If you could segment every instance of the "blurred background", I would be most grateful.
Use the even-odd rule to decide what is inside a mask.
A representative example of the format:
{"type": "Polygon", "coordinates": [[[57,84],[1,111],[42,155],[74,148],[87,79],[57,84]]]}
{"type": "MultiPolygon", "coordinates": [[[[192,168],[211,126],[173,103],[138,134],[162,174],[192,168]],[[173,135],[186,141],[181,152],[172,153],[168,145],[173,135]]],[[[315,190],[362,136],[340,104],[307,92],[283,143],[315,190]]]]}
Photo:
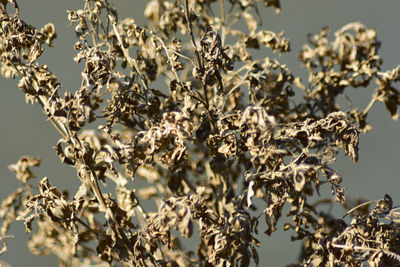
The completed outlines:
{"type": "MultiPolygon", "coordinates": [[[[297,61],[297,54],[307,40],[307,33],[315,33],[325,26],[329,26],[333,32],[350,22],[359,21],[369,27],[375,28],[382,45],[379,53],[383,60],[382,72],[400,66],[400,19],[398,15],[400,8],[400,1],[396,0],[376,1],[372,0],[283,0],[281,14],[277,15],[272,8],[260,8],[263,20],[263,29],[279,32],[283,30],[291,40],[292,52],[277,59],[287,65],[295,75],[307,79],[305,71],[297,61]]],[[[53,148],[59,138],[58,133],[48,121],[38,105],[25,104],[24,96],[16,86],[18,80],[0,78],[0,199],[4,198],[16,189],[19,185],[13,174],[8,170],[7,166],[17,162],[21,155],[41,156],[42,160],[41,167],[33,169],[38,181],[45,176],[49,177],[50,183],[60,188],[76,190],[78,185],[75,170],[60,163],[53,148]]],[[[364,135],[360,134],[360,161],[356,164],[341,154],[333,166],[343,177],[348,196],[369,199],[380,199],[386,193],[392,196],[395,204],[400,204],[400,177],[398,168],[400,164],[399,156],[400,148],[400,126],[398,121],[393,121],[383,105],[379,103],[370,112],[367,120],[373,126],[373,130],[364,135]]],[[[22,18],[28,23],[40,28],[48,22],[53,22],[57,31],[56,47],[47,49],[38,62],[47,64],[63,85],[63,90],[75,90],[80,86],[82,65],[73,63],[75,34],[67,19],[66,10],[75,10],[83,7],[84,0],[18,0],[22,18]]],[[[262,246],[259,250],[261,266],[282,266],[295,262],[299,254],[300,242],[290,242],[291,232],[277,231],[270,237],[261,237],[262,246]]],[[[0,257],[0,261],[5,261],[14,266],[58,266],[55,257],[41,257],[30,254],[26,244],[29,237],[25,232],[23,222],[13,224],[10,232],[15,238],[8,241],[8,251],[0,257]]],[[[120,0],[112,2],[117,6],[120,20],[126,17],[133,17],[139,25],[145,24],[143,12],[148,0],[120,0]]],[[[360,88],[356,90],[349,90],[347,94],[361,110],[366,106],[374,88],[374,84],[368,88],[360,88]]],[[[329,190],[325,190],[325,197],[330,197],[329,190]]]]}

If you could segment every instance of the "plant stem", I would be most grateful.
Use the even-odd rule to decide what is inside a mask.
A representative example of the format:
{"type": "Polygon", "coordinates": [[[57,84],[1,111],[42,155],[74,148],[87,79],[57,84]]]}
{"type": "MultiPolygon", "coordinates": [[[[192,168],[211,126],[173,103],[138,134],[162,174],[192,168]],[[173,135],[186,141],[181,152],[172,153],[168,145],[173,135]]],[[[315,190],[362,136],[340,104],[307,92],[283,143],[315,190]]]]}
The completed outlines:
{"type": "Polygon", "coordinates": [[[148,90],[148,83],[138,65],[135,59],[134,59],[130,57],[128,49],[124,47],[122,39],[118,32],[118,31],[115,25],[116,23],[115,19],[112,16],[108,15],[108,17],[110,20],[115,34],[117,38],[120,45],[120,47],[123,52],[124,56],[126,59],[130,67],[135,69],[135,70],[139,75],[142,81],[143,85],[146,90],[148,90]]]}
{"type": "MultiPolygon", "coordinates": [[[[95,34],[95,28],[93,23],[90,19],[90,16],[89,17],[89,23],[91,35],[92,36],[93,46],[97,48],[98,47],[95,34]]],[[[90,0],[85,0],[87,6],[90,14],[91,15],[93,15],[92,9],[90,4],[90,0]]]]}
{"type": "Polygon", "coordinates": [[[202,65],[200,56],[198,50],[195,40],[192,28],[192,23],[190,17],[190,12],[189,7],[188,0],[185,0],[185,16],[186,18],[188,31],[191,38],[192,45],[194,48],[197,61],[198,65],[198,68],[201,72],[203,69],[203,65],[202,65]]]}

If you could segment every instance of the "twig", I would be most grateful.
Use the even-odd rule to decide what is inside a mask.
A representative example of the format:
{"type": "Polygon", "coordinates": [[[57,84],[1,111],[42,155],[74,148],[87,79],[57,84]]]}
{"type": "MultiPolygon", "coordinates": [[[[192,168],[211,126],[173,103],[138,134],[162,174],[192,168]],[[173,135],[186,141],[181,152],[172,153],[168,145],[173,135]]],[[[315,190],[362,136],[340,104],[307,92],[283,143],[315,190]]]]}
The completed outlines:
{"type": "Polygon", "coordinates": [[[195,40],[192,28],[192,23],[190,17],[190,12],[189,7],[188,0],[185,0],[185,19],[186,17],[188,31],[191,38],[192,45],[194,48],[198,66],[197,66],[200,71],[204,70],[203,69],[203,66],[201,60],[195,40]]]}
{"type": "Polygon", "coordinates": [[[74,219],[75,220],[86,228],[96,236],[99,237],[99,234],[88,225],[83,221],[79,218],[75,216],[74,219]]]}
{"type": "Polygon", "coordinates": [[[374,95],[366,108],[364,109],[363,113],[365,116],[375,103],[376,101],[377,103],[377,100],[375,96],[376,95],[374,95]]]}
{"type": "Polygon", "coordinates": [[[190,189],[192,191],[195,193],[196,192],[196,188],[191,182],[184,174],[182,178],[183,179],[190,189]]]}
{"type": "MultiPolygon", "coordinates": [[[[98,47],[96,39],[95,31],[93,22],[90,20],[90,16],[89,17],[89,25],[92,38],[93,44],[93,46],[97,48],[98,47]]],[[[85,5],[87,5],[90,15],[92,15],[93,15],[92,10],[90,3],[90,0],[85,0],[85,5]]]]}
{"type": "Polygon", "coordinates": [[[118,32],[118,31],[115,25],[117,23],[116,22],[112,16],[108,15],[108,17],[111,22],[113,29],[114,32],[120,45],[120,47],[123,52],[124,56],[126,59],[130,67],[135,69],[135,70],[139,75],[146,90],[148,90],[148,83],[138,65],[135,59],[134,59],[130,57],[128,49],[124,47],[122,39],[118,32]]]}
{"type": "Polygon", "coordinates": [[[225,17],[224,4],[224,0],[221,0],[219,1],[220,5],[220,13],[222,25],[221,32],[221,37],[222,46],[224,46],[226,35],[226,29],[225,24],[226,26],[225,17]]]}
{"type": "MultiPolygon", "coordinates": [[[[67,127],[63,124],[58,121],[54,120],[54,118],[50,117],[49,118],[50,121],[56,129],[61,135],[65,140],[69,139],[67,130],[66,129],[67,127]]],[[[44,95],[37,95],[35,96],[39,103],[42,107],[43,111],[48,105],[48,102],[44,95]]],[[[28,75],[26,75],[19,70],[11,60],[8,60],[8,61],[14,68],[17,72],[20,77],[28,77],[28,75]]],[[[30,81],[31,86],[38,92],[39,91],[30,81]]]]}
{"type": "MultiPolygon", "coordinates": [[[[202,63],[194,36],[192,23],[190,17],[190,12],[189,7],[188,0],[185,0],[185,16],[187,24],[188,31],[191,38],[192,46],[193,46],[197,62],[197,66],[196,67],[202,74],[204,71],[204,67],[202,63]]],[[[209,103],[207,89],[206,84],[202,81],[202,85],[204,97],[204,101],[206,105],[206,109],[209,110],[209,103]]],[[[211,114],[210,116],[209,115],[211,121],[211,114]]]]}
{"type": "Polygon", "coordinates": [[[368,201],[358,205],[354,207],[348,211],[346,213],[342,218],[343,219],[349,214],[356,210],[357,209],[366,205],[372,204],[373,203],[377,203],[377,201],[375,200],[370,200],[372,201],[368,201]]]}
{"type": "Polygon", "coordinates": [[[392,257],[398,261],[400,262],[400,255],[397,254],[388,250],[383,249],[379,248],[373,248],[358,246],[350,246],[341,244],[331,243],[332,246],[336,248],[339,248],[348,250],[352,250],[371,251],[379,251],[392,257]]]}
{"type": "Polygon", "coordinates": [[[220,5],[220,10],[222,22],[225,23],[225,17],[224,12],[225,14],[224,9],[224,0],[221,0],[219,1],[220,5]]]}
{"type": "Polygon", "coordinates": [[[164,42],[160,37],[149,31],[148,32],[159,41],[163,48],[166,54],[171,66],[172,71],[177,81],[180,81],[179,77],[173,63],[173,61],[164,42]]]}
{"type": "Polygon", "coordinates": [[[113,212],[112,211],[106,204],[103,196],[101,192],[100,191],[98,184],[97,177],[94,171],[89,172],[93,176],[93,180],[89,177],[85,177],[85,178],[88,182],[101,206],[102,206],[108,217],[112,220],[116,227],[112,227],[110,228],[114,231],[121,237],[124,244],[129,251],[131,251],[133,257],[135,255],[134,251],[135,251],[132,245],[126,235],[123,229],[120,225],[115,217],[113,212]]]}

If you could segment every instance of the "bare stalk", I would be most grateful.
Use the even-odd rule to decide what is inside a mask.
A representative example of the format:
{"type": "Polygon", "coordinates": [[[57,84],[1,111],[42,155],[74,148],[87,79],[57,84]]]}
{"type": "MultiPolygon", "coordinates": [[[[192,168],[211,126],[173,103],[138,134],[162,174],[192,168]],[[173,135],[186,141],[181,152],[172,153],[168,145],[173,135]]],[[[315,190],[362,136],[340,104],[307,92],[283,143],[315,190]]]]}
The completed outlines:
{"type": "Polygon", "coordinates": [[[123,52],[124,56],[126,59],[130,67],[135,69],[135,70],[139,75],[146,90],[148,90],[148,84],[147,80],[144,76],[138,65],[136,61],[136,59],[130,57],[128,49],[124,47],[122,39],[115,25],[116,23],[115,19],[112,16],[108,15],[109,20],[110,20],[115,34],[117,38],[120,45],[120,47],[123,52]]]}
{"type": "MultiPolygon", "coordinates": [[[[95,27],[92,20],[90,20],[90,15],[89,18],[89,23],[90,31],[92,38],[93,46],[97,48],[98,45],[97,44],[95,32],[95,27]]],[[[86,3],[85,4],[88,8],[90,14],[93,15],[92,8],[90,4],[90,0],[85,0],[86,3]]]]}
{"type": "Polygon", "coordinates": [[[191,38],[192,45],[194,49],[195,54],[198,66],[196,67],[200,70],[203,70],[203,67],[199,53],[195,40],[192,28],[193,28],[190,16],[190,12],[189,7],[188,0],[185,0],[185,16],[187,24],[188,31],[191,38]]]}

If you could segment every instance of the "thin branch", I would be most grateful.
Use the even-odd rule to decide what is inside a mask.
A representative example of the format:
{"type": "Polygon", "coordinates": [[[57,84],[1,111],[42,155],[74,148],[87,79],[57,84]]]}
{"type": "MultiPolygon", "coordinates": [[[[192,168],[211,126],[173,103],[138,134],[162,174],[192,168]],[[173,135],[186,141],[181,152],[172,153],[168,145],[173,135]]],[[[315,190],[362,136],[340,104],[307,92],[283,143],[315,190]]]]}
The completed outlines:
{"type": "Polygon", "coordinates": [[[371,99],[369,103],[365,109],[364,108],[363,114],[366,115],[375,103],[376,101],[377,103],[377,100],[375,96],[375,94],[371,99]]]}
{"type": "Polygon", "coordinates": [[[89,184],[93,191],[97,199],[109,218],[110,218],[115,225],[117,227],[111,227],[111,229],[117,233],[122,239],[123,242],[127,249],[131,252],[133,257],[135,255],[135,251],[131,243],[127,237],[122,227],[119,223],[111,209],[106,205],[104,198],[99,188],[98,183],[98,179],[94,171],[90,171],[90,176],[94,176],[92,181],[91,177],[86,176],[85,178],[89,183],[89,184]]]}
{"type": "Polygon", "coordinates": [[[115,25],[117,23],[111,15],[108,15],[109,20],[110,19],[113,29],[114,32],[120,45],[120,47],[123,52],[124,56],[128,63],[128,64],[130,67],[135,69],[135,70],[139,75],[146,90],[148,90],[148,83],[138,65],[136,59],[134,59],[130,57],[128,49],[124,47],[122,39],[115,25]]]}
{"type": "Polygon", "coordinates": [[[368,201],[358,205],[354,207],[348,211],[346,213],[342,218],[343,219],[349,214],[356,210],[357,209],[358,209],[366,205],[372,204],[373,203],[377,203],[377,201],[373,200],[369,201],[368,201]]]}
{"type": "Polygon", "coordinates": [[[94,230],[92,228],[79,218],[75,216],[74,219],[75,220],[87,229],[96,236],[99,237],[99,233],[98,233],[94,230]]]}
{"type": "Polygon", "coordinates": [[[225,16],[224,12],[225,14],[224,7],[224,0],[221,0],[219,1],[220,5],[220,10],[221,18],[224,25],[225,23],[225,16]]]}
{"type": "Polygon", "coordinates": [[[163,48],[166,54],[171,66],[172,71],[177,81],[181,81],[180,80],[175,67],[173,63],[173,61],[164,42],[160,37],[149,31],[146,32],[148,32],[159,41],[163,48]]]}
{"type": "Polygon", "coordinates": [[[200,71],[204,70],[203,69],[203,66],[201,62],[201,60],[195,40],[192,28],[193,28],[192,23],[190,17],[190,12],[189,7],[188,0],[185,0],[185,16],[187,24],[188,31],[191,38],[192,46],[193,46],[197,61],[198,66],[197,66],[200,71]]]}
{"type": "Polygon", "coordinates": [[[221,37],[222,47],[224,47],[226,36],[227,31],[226,30],[225,12],[224,4],[224,0],[220,0],[219,2],[220,4],[220,8],[221,24],[222,24],[221,29],[221,37]]]}
{"type": "MultiPolygon", "coordinates": [[[[188,31],[191,38],[192,45],[195,51],[198,67],[197,67],[200,71],[202,74],[204,71],[204,67],[202,63],[194,36],[192,23],[190,17],[190,11],[189,7],[188,0],[185,0],[185,16],[187,24],[188,31]]],[[[214,132],[215,128],[214,124],[215,124],[213,116],[210,111],[209,99],[208,98],[207,85],[202,80],[202,85],[204,97],[204,103],[206,108],[208,112],[208,117],[210,121],[210,124],[211,132],[214,132]]]]}
{"type": "Polygon", "coordinates": [[[92,8],[90,4],[90,0],[85,0],[85,6],[87,6],[90,14],[89,19],[89,23],[90,31],[92,38],[93,46],[97,48],[98,47],[96,39],[95,31],[95,27],[93,23],[94,22],[90,20],[91,15],[93,15],[92,8]]]}
{"type": "Polygon", "coordinates": [[[360,246],[350,246],[341,244],[331,243],[332,246],[336,248],[339,248],[347,250],[352,250],[371,251],[381,251],[381,252],[390,256],[400,262],[400,255],[397,254],[388,250],[383,249],[379,248],[372,248],[360,246]]]}
{"type": "MultiPolygon", "coordinates": [[[[66,126],[58,121],[54,120],[54,118],[50,117],[49,118],[50,121],[56,129],[65,140],[69,139],[67,129],[66,131],[67,127],[66,126]]],[[[37,95],[35,96],[41,106],[43,110],[43,112],[48,105],[48,102],[44,95],[37,95]]],[[[14,63],[10,60],[7,61],[14,67],[20,77],[27,77],[27,75],[26,75],[19,70],[18,69],[14,63]]],[[[30,85],[36,90],[35,86],[30,81],[30,85]]]]}

